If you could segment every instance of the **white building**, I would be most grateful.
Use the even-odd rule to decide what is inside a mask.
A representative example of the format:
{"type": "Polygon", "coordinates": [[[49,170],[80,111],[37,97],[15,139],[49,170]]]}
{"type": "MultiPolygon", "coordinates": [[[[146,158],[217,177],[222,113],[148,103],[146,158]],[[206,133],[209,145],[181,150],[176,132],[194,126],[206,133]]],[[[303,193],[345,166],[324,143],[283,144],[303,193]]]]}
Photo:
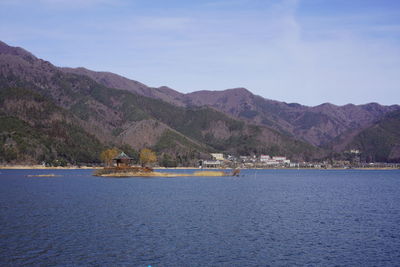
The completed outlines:
{"type": "Polygon", "coordinates": [[[286,160],[286,157],[279,156],[275,156],[271,159],[278,161],[278,162],[282,162],[286,160]]]}
{"type": "Polygon", "coordinates": [[[221,166],[221,162],[218,160],[205,160],[204,162],[203,160],[202,167],[209,168],[219,168],[221,166]]]}
{"type": "Polygon", "coordinates": [[[290,160],[286,159],[286,157],[280,156],[276,156],[272,157],[272,158],[266,155],[262,155],[260,159],[260,161],[267,165],[271,166],[275,166],[282,165],[290,164],[290,160]]]}
{"type": "Polygon", "coordinates": [[[268,162],[266,161],[270,160],[270,156],[268,155],[261,155],[260,157],[260,161],[263,162],[268,162]]]}
{"type": "Polygon", "coordinates": [[[279,162],[273,159],[270,159],[265,162],[266,164],[267,165],[272,165],[270,166],[279,165],[279,162]]]}
{"type": "Polygon", "coordinates": [[[224,159],[224,155],[221,153],[211,153],[211,156],[216,160],[218,160],[223,161],[224,159]]]}

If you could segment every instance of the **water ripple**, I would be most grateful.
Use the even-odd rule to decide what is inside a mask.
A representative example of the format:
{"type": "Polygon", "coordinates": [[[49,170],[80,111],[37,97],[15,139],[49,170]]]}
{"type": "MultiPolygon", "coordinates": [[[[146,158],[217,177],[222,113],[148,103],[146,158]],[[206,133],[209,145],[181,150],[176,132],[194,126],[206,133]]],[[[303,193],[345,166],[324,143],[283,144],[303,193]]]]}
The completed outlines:
{"type": "Polygon", "coordinates": [[[26,171],[4,170],[0,179],[0,261],[2,266],[39,265],[86,266],[299,266],[396,266],[400,261],[400,171],[369,172],[365,171],[257,171],[256,177],[251,170],[243,171],[244,177],[236,178],[104,179],[92,177],[89,170],[59,171],[63,176],[56,179],[26,179],[26,171]]]}

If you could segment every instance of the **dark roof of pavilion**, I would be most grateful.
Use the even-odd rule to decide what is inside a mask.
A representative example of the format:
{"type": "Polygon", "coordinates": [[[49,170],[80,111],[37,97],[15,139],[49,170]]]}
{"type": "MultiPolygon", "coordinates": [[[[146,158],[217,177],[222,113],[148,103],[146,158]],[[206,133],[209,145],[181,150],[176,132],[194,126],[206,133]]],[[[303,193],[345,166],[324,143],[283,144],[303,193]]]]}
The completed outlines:
{"type": "Polygon", "coordinates": [[[123,152],[121,152],[118,156],[113,159],[114,160],[129,159],[134,159],[130,157],[123,152]]]}

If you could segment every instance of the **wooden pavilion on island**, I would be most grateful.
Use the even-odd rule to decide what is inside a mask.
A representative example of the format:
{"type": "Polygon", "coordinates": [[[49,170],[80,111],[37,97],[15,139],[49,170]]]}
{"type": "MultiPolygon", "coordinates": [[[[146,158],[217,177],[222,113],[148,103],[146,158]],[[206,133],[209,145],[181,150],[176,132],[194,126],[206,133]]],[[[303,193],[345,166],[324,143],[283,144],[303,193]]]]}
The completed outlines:
{"type": "Polygon", "coordinates": [[[137,173],[148,173],[153,171],[153,169],[148,167],[143,167],[133,166],[135,159],[130,157],[126,154],[122,152],[114,158],[112,160],[114,164],[113,165],[115,166],[104,167],[103,169],[97,170],[97,175],[101,176],[104,175],[112,176],[112,174],[119,173],[118,177],[122,174],[126,175],[126,177],[132,176],[132,174],[137,175],[137,173]]]}
{"type": "Polygon", "coordinates": [[[116,167],[125,168],[130,167],[132,163],[133,159],[133,158],[130,157],[123,152],[122,152],[112,160],[116,162],[116,167]]]}

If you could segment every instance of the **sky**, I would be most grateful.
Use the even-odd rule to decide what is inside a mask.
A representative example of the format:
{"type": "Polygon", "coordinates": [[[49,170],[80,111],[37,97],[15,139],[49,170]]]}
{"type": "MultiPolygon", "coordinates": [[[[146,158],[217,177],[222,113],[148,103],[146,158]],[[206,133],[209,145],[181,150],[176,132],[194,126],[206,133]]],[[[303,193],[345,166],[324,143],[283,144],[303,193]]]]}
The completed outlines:
{"type": "Polygon", "coordinates": [[[270,99],[313,106],[328,102],[338,105],[376,102],[387,105],[400,104],[400,1],[393,0],[176,0],[0,0],[0,40],[10,45],[23,47],[38,57],[64,67],[84,67],[92,70],[113,72],[153,87],[167,86],[183,93],[201,90],[222,90],[231,88],[244,87],[256,94],[270,99]]]}

